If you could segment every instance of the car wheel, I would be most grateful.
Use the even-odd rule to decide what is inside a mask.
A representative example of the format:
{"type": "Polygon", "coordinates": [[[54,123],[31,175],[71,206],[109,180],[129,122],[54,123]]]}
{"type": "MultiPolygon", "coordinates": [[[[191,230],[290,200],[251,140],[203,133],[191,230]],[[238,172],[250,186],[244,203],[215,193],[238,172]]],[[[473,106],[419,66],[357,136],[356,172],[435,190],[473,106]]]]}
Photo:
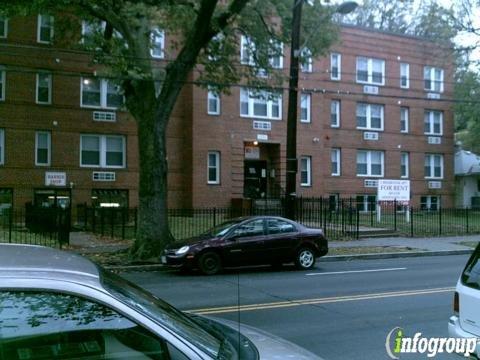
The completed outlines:
{"type": "Polygon", "coordinates": [[[217,253],[213,252],[207,252],[200,255],[198,262],[199,267],[201,272],[206,275],[212,275],[218,273],[221,269],[221,261],[220,257],[217,253]]]}
{"type": "Polygon", "coordinates": [[[305,270],[310,269],[314,266],[316,259],[316,257],[313,251],[309,248],[304,247],[299,250],[296,257],[295,262],[296,265],[298,269],[305,270]]]}

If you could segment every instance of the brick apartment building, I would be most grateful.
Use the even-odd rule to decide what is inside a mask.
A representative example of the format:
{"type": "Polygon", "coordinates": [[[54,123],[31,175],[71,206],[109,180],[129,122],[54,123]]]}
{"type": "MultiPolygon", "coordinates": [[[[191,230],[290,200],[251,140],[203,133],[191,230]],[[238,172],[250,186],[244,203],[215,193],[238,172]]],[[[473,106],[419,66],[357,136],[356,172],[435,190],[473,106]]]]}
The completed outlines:
{"type": "MultiPolygon", "coordinates": [[[[376,181],[380,178],[410,180],[413,204],[431,208],[452,206],[454,196],[452,103],[444,100],[452,98],[453,68],[449,51],[425,40],[343,25],[339,43],[332,48],[328,56],[304,61],[300,77],[301,89],[297,137],[299,164],[297,195],[304,196],[356,197],[362,210],[366,210],[376,191],[376,181]]],[[[118,109],[123,100],[112,81],[97,78],[88,54],[78,49],[58,45],[53,39],[54,21],[50,16],[40,15],[26,18],[0,19],[0,207],[23,207],[27,201],[40,206],[88,204],[106,206],[137,206],[138,165],[136,124],[127,112],[118,109]]],[[[169,183],[169,205],[173,208],[228,206],[234,198],[280,197],[285,186],[287,91],[267,96],[239,86],[233,87],[229,96],[217,94],[192,85],[185,85],[170,121],[168,133],[169,183]]],[[[157,31],[151,56],[161,62],[169,43],[169,35],[157,31]]],[[[239,43],[239,60],[247,66],[250,62],[247,38],[240,38],[239,43]]],[[[290,60],[286,56],[272,59],[272,64],[287,73],[290,60]]],[[[78,40],[89,31],[88,25],[78,23],[78,40]]]]}

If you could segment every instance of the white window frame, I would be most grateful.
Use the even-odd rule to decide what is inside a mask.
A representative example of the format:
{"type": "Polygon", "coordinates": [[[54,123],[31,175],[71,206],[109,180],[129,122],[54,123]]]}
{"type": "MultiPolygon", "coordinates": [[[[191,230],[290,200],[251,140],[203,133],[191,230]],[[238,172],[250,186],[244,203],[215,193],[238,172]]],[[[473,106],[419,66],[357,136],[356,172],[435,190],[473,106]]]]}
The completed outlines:
{"type": "Polygon", "coordinates": [[[256,50],[256,46],[254,42],[251,38],[251,37],[244,35],[241,36],[240,53],[240,60],[241,64],[251,66],[255,66],[256,64],[254,54],[256,50]]]}
{"type": "Polygon", "coordinates": [[[256,91],[246,88],[241,87],[240,90],[240,117],[251,118],[255,118],[277,120],[282,120],[282,94],[274,94],[264,90],[262,91],[256,91]],[[251,96],[256,92],[263,94],[262,96],[266,97],[267,109],[267,115],[254,115],[254,108],[255,100],[257,100],[256,96],[251,96]],[[273,117],[273,109],[275,101],[270,98],[272,96],[278,96],[276,102],[278,106],[278,117],[273,117]],[[242,113],[242,98],[244,101],[247,97],[248,107],[248,113],[246,114],[242,113]]]}
{"type": "Polygon", "coordinates": [[[421,195],[420,198],[420,206],[422,206],[422,197],[426,199],[425,206],[425,210],[430,211],[437,211],[440,209],[441,205],[441,203],[440,205],[441,200],[440,196],[436,195],[421,195]],[[434,210],[430,207],[432,207],[432,198],[436,198],[437,200],[437,209],[434,210]]]}
{"type": "Polygon", "coordinates": [[[426,167],[427,159],[428,159],[429,174],[425,175],[425,179],[443,179],[444,175],[444,154],[428,153],[425,156],[424,167],[426,167]],[[441,173],[440,176],[435,176],[435,160],[436,156],[440,158],[440,169],[441,173]]]}
{"type": "Polygon", "coordinates": [[[432,92],[443,93],[444,89],[444,69],[430,66],[424,66],[424,90],[432,92]],[[440,79],[438,80],[435,79],[435,75],[437,70],[441,71],[440,72],[440,79]],[[425,84],[427,80],[431,83],[429,88],[425,86],[425,84]],[[435,84],[439,82],[439,90],[435,90],[435,84]]]}
{"type": "Polygon", "coordinates": [[[301,156],[300,161],[300,186],[305,187],[311,187],[312,185],[312,157],[310,156],[301,156]],[[307,177],[307,182],[302,182],[302,173],[306,171],[307,177]],[[303,164],[307,165],[305,169],[303,169],[303,164]]]}
{"type": "Polygon", "coordinates": [[[443,118],[444,114],[443,111],[437,110],[432,110],[426,109],[424,115],[424,133],[425,135],[438,136],[442,136],[443,134],[443,118]],[[440,115],[440,132],[436,133],[434,130],[434,123],[435,113],[439,113],[440,115]],[[425,126],[427,114],[428,114],[428,118],[429,130],[428,132],[425,132],[425,126]]]}
{"type": "Polygon", "coordinates": [[[165,32],[164,30],[157,27],[151,30],[151,46],[152,46],[150,51],[152,59],[153,58],[160,59],[164,59],[165,57],[165,32]],[[155,55],[154,50],[159,48],[160,50],[160,54],[156,54],[155,55]]]}
{"type": "Polygon", "coordinates": [[[39,104],[45,104],[47,105],[52,103],[52,74],[47,72],[36,73],[36,103],[39,104]],[[48,100],[46,101],[40,101],[39,98],[40,80],[40,76],[48,76],[48,100]]]}
{"type": "Polygon", "coordinates": [[[52,41],[54,36],[54,18],[52,15],[42,14],[38,14],[37,21],[37,41],[38,43],[47,44],[51,44],[52,41]],[[51,26],[50,29],[50,38],[47,42],[47,40],[43,40],[41,39],[41,35],[42,21],[44,17],[50,17],[51,26]]]}
{"type": "Polygon", "coordinates": [[[403,133],[408,133],[409,131],[409,107],[400,107],[400,132],[403,133]],[[406,128],[402,129],[402,118],[405,114],[404,124],[405,122],[405,127],[406,128]]]}
{"type": "Polygon", "coordinates": [[[5,91],[6,87],[6,72],[2,66],[0,66],[0,101],[4,101],[6,97],[5,91]]]}
{"type": "Polygon", "coordinates": [[[357,125],[356,128],[360,130],[384,131],[384,112],[385,112],[383,104],[374,104],[370,103],[358,102],[357,104],[355,116],[356,121],[357,125]],[[381,124],[380,128],[373,128],[371,124],[372,116],[371,106],[380,106],[381,111],[380,114],[380,118],[381,124]],[[366,105],[366,127],[358,126],[357,113],[359,104],[360,105],[366,105]]]}
{"type": "Polygon", "coordinates": [[[0,165],[4,165],[5,163],[5,130],[2,128],[0,128],[0,165]]]}
{"type": "Polygon", "coordinates": [[[207,113],[210,115],[220,115],[221,110],[221,106],[220,95],[216,91],[208,89],[207,100],[207,113]],[[216,109],[212,110],[210,106],[210,101],[215,101],[216,105],[216,109]]]}
{"type": "Polygon", "coordinates": [[[409,68],[409,64],[407,63],[400,63],[400,87],[406,89],[408,89],[410,86],[410,78],[409,74],[410,74],[409,68]],[[403,81],[404,77],[406,81],[406,83],[404,86],[403,81]]]}
{"type": "Polygon", "coordinates": [[[216,185],[220,184],[220,177],[221,155],[219,151],[208,151],[207,156],[207,184],[212,185],[216,185]],[[210,180],[209,176],[210,174],[210,169],[215,169],[215,178],[214,180],[210,180]],[[215,164],[211,165],[210,162],[210,155],[214,155],[215,157],[215,164]]]}
{"type": "Polygon", "coordinates": [[[409,157],[409,153],[407,152],[401,152],[400,170],[400,177],[403,178],[409,178],[409,162],[410,164],[409,157]],[[403,166],[405,167],[405,172],[403,175],[402,170],[402,162],[406,162],[405,163],[403,166]]]}
{"type": "Polygon", "coordinates": [[[375,85],[379,85],[381,86],[385,85],[385,61],[384,59],[374,58],[370,58],[363,56],[358,56],[356,59],[356,82],[358,83],[375,85]],[[375,61],[381,61],[382,63],[382,81],[380,82],[374,82],[373,79],[373,62],[375,61]],[[359,63],[360,58],[361,59],[366,59],[367,61],[367,77],[368,77],[367,81],[361,80],[358,79],[359,63]]]}
{"type": "Polygon", "coordinates": [[[331,53],[330,58],[330,76],[331,80],[335,80],[337,81],[341,80],[341,54],[339,53],[331,53]],[[338,59],[337,60],[338,69],[337,71],[337,75],[335,78],[334,74],[333,69],[334,58],[338,59]]]}
{"type": "Polygon", "coordinates": [[[110,135],[88,134],[80,134],[80,168],[112,168],[121,169],[126,168],[126,137],[123,135],[110,135]],[[99,165],[89,165],[91,164],[83,165],[82,162],[83,137],[99,137],[99,165]],[[122,166],[112,165],[106,165],[107,142],[107,138],[118,138],[122,139],[122,166]]]}
{"type": "Polygon", "coordinates": [[[339,128],[340,126],[341,117],[340,113],[341,109],[341,101],[336,99],[332,99],[331,101],[330,108],[330,127],[335,128],[339,128]],[[335,106],[336,112],[336,120],[335,124],[332,124],[332,117],[333,113],[332,112],[333,106],[335,106]]]}
{"type": "Polygon", "coordinates": [[[303,123],[311,123],[311,94],[309,93],[301,93],[300,100],[300,122],[303,123]],[[306,107],[306,118],[303,118],[303,109],[305,109],[306,107]]]}
{"type": "Polygon", "coordinates": [[[376,150],[357,150],[356,165],[358,165],[358,155],[361,151],[366,153],[367,163],[367,173],[365,174],[358,174],[358,170],[356,170],[357,172],[357,177],[377,177],[379,178],[384,177],[385,165],[385,159],[384,161],[385,156],[384,151],[376,150]],[[374,153],[380,153],[381,157],[381,174],[377,175],[378,174],[372,174],[372,154],[374,153]]]}
{"type": "Polygon", "coordinates": [[[332,148],[331,151],[331,169],[334,169],[333,168],[334,158],[337,165],[337,171],[335,172],[332,170],[331,172],[331,176],[340,176],[341,174],[341,149],[339,148],[332,148]]]}
{"type": "Polygon", "coordinates": [[[304,48],[301,53],[300,69],[302,73],[312,73],[313,71],[313,62],[312,53],[310,49],[306,48],[304,48]]]}
{"type": "Polygon", "coordinates": [[[283,69],[284,61],[283,62],[284,53],[283,51],[284,47],[282,42],[274,40],[270,40],[270,43],[273,48],[276,48],[275,52],[279,51],[281,53],[279,54],[273,54],[269,56],[269,60],[270,66],[274,69],[283,69]],[[278,61],[278,65],[275,65],[275,59],[279,60],[278,61]]]}
{"type": "Polygon", "coordinates": [[[50,166],[51,164],[51,132],[49,131],[36,131],[35,134],[35,166],[50,166]],[[39,141],[39,136],[41,135],[47,135],[47,150],[48,154],[47,159],[47,163],[40,163],[38,159],[39,141]]]}
{"type": "MultiPolygon", "coordinates": [[[[115,110],[120,108],[118,107],[112,107],[107,106],[107,96],[108,84],[109,80],[108,79],[104,79],[93,77],[82,77],[80,80],[81,85],[80,92],[80,107],[85,108],[102,109],[106,109],[115,110]],[[84,105],[83,102],[83,92],[84,80],[94,79],[100,81],[100,105],[84,105]]],[[[124,98],[123,101],[124,103],[124,98]]]]}
{"type": "Polygon", "coordinates": [[[0,20],[3,20],[3,28],[1,33],[0,34],[0,38],[2,39],[6,39],[8,36],[8,21],[9,19],[5,17],[0,16],[0,20]]]}

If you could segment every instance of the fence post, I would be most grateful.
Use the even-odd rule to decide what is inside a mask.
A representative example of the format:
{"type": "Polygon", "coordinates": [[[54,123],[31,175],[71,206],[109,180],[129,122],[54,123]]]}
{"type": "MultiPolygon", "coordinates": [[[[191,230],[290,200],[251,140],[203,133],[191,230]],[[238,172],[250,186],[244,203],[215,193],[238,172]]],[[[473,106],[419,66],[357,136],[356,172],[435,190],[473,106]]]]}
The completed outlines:
{"type": "Polygon", "coordinates": [[[123,207],[121,208],[122,214],[122,240],[126,239],[125,238],[125,234],[126,218],[125,213],[126,209],[128,212],[128,208],[123,207]]]}
{"type": "Polygon", "coordinates": [[[110,217],[111,233],[110,231],[111,238],[114,238],[114,226],[115,214],[116,208],[111,207],[110,210],[110,217]]]}
{"type": "Polygon", "coordinates": [[[13,209],[12,206],[9,210],[9,243],[11,243],[12,239],[13,221],[13,209]]]}
{"type": "Polygon", "coordinates": [[[138,223],[137,214],[138,216],[137,212],[138,212],[136,207],[134,210],[134,227],[135,237],[136,239],[137,227],[138,223]]]}
{"type": "Polygon", "coordinates": [[[88,215],[88,209],[86,201],[84,204],[84,231],[87,231],[88,215]]]}
{"type": "Polygon", "coordinates": [[[103,207],[99,208],[100,212],[101,228],[101,235],[104,236],[104,209],[106,208],[101,208],[103,207]]]}
{"type": "Polygon", "coordinates": [[[414,214],[413,208],[411,205],[410,208],[408,211],[410,211],[410,217],[411,233],[411,237],[415,236],[414,235],[414,218],[413,214],[414,214]]]}
{"type": "Polygon", "coordinates": [[[468,207],[466,207],[465,210],[466,226],[466,232],[468,235],[469,231],[469,226],[468,207]]]}
{"type": "Polygon", "coordinates": [[[442,233],[442,208],[440,205],[439,210],[439,235],[443,234],[442,233]]]}
{"type": "Polygon", "coordinates": [[[356,213],[356,239],[359,239],[359,220],[360,222],[359,216],[360,212],[358,207],[355,207],[356,213]]]}
{"type": "Polygon", "coordinates": [[[213,225],[215,228],[216,224],[216,207],[214,207],[213,210],[213,225]]]}
{"type": "Polygon", "coordinates": [[[397,201],[395,198],[394,203],[394,210],[393,208],[394,214],[394,231],[397,232],[397,201]]]}

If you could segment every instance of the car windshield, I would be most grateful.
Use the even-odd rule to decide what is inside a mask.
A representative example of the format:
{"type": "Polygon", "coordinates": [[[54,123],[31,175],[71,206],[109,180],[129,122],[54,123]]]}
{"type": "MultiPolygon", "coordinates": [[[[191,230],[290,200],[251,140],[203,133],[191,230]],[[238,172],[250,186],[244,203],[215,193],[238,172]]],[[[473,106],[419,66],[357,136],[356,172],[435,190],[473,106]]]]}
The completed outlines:
{"type": "Polygon", "coordinates": [[[235,219],[223,223],[216,226],[210,229],[206,232],[203,234],[217,237],[224,236],[231,228],[242,221],[244,220],[242,219],[235,219]]]}
{"type": "Polygon", "coordinates": [[[461,277],[462,283],[466,286],[468,286],[476,289],[480,289],[480,246],[478,246],[476,250],[472,255],[465,268],[462,274],[462,279],[461,277]]]}
{"type": "Polygon", "coordinates": [[[225,344],[225,339],[220,339],[218,333],[213,334],[205,330],[194,321],[183,313],[162,300],[142,289],[112,273],[101,269],[102,281],[103,286],[116,298],[134,308],[146,316],[166,327],[200,349],[204,352],[215,358],[222,359],[231,359],[236,357],[233,354],[233,349],[225,344]],[[228,356],[225,356],[224,352],[228,352],[228,356]]]}

